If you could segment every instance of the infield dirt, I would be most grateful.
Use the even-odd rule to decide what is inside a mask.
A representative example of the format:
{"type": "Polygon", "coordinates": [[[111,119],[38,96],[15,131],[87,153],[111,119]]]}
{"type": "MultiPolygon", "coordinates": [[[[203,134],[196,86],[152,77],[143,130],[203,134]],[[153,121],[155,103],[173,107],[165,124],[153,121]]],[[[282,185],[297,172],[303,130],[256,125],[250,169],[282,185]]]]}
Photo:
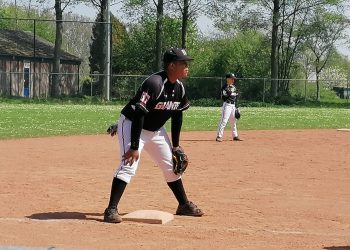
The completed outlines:
{"type": "MultiPolygon", "coordinates": [[[[229,140],[229,131],[225,132],[226,140],[220,143],[215,141],[215,132],[182,132],[181,145],[185,148],[190,160],[190,165],[183,177],[189,199],[198,205],[206,214],[200,218],[175,216],[174,220],[162,225],[128,222],[117,224],[102,223],[103,212],[108,202],[113,174],[119,158],[117,139],[106,135],[0,140],[0,246],[53,247],[72,250],[85,249],[240,249],[320,249],[342,250],[350,249],[350,133],[328,130],[241,131],[242,142],[229,140]]],[[[124,214],[143,209],[158,210],[174,213],[178,204],[165,182],[160,171],[144,151],[137,174],[128,186],[119,206],[119,211],[124,214]]]]}

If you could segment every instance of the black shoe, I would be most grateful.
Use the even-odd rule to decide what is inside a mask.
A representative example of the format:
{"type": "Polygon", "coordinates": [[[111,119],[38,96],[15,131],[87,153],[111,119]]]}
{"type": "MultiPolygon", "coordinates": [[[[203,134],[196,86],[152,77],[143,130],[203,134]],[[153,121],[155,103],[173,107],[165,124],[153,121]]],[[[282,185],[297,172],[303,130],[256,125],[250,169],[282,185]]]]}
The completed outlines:
{"type": "Polygon", "coordinates": [[[203,215],[204,214],[201,209],[200,209],[193,203],[189,201],[188,202],[182,205],[179,205],[176,212],[176,215],[191,216],[199,217],[203,215]]]}
{"type": "Polygon", "coordinates": [[[234,137],[233,140],[236,141],[244,141],[238,137],[234,137]]]}
{"type": "Polygon", "coordinates": [[[118,223],[122,222],[122,218],[119,214],[117,209],[106,208],[104,214],[104,222],[111,223],[118,223]]]}
{"type": "Polygon", "coordinates": [[[222,142],[223,141],[222,137],[216,137],[216,141],[218,142],[222,142]]]}

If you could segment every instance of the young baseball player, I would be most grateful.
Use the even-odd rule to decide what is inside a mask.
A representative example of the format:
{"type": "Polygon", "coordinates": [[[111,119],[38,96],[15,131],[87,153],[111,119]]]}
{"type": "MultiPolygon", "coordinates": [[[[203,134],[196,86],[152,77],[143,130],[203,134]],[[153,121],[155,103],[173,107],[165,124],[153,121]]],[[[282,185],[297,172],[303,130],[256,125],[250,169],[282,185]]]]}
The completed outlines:
{"type": "Polygon", "coordinates": [[[237,102],[237,93],[235,85],[234,87],[236,77],[233,73],[229,73],[227,74],[226,75],[226,85],[223,86],[221,90],[222,98],[224,102],[222,108],[221,119],[218,126],[217,133],[216,141],[218,142],[222,142],[223,140],[223,136],[224,130],[229,119],[231,123],[232,133],[232,137],[234,141],[243,141],[239,138],[238,134],[236,122],[235,112],[238,107],[237,102]]]}
{"type": "Polygon", "coordinates": [[[145,149],[156,162],[162,171],[165,179],[169,187],[175,196],[179,204],[176,211],[176,215],[195,216],[202,216],[204,213],[195,204],[188,200],[180,175],[173,172],[172,151],[179,147],[179,141],[183,115],[183,111],[189,108],[189,104],[184,86],[180,79],[187,77],[188,71],[189,61],[193,60],[184,49],[174,48],[170,48],[163,54],[164,70],[160,72],[153,74],[146,79],[138,90],[136,94],[122,110],[117,129],[120,148],[120,163],[115,172],[112,184],[109,203],[104,213],[104,221],[111,223],[120,223],[122,219],[118,212],[117,206],[127,185],[135,174],[139,163],[142,150],[145,149]],[[171,141],[163,125],[171,118],[171,141]]]}

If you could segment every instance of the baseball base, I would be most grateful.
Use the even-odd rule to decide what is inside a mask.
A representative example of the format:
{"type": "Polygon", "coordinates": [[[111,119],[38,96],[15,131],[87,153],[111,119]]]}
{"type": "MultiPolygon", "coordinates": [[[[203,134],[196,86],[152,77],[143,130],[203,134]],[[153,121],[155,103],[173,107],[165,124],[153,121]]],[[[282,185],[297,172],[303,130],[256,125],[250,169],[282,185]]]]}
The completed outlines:
{"type": "Polygon", "coordinates": [[[139,210],[132,212],[122,216],[123,221],[129,221],[145,223],[152,224],[164,224],[174,219],[174,215],[170,213],[156,210],[139,210]]]}
{"type": "Polygon", "coordinates": [[[344,129],[346,128],[342,129],[337,129],[337,131],[348,132],[350,132],[350,129],[344,129]]]}

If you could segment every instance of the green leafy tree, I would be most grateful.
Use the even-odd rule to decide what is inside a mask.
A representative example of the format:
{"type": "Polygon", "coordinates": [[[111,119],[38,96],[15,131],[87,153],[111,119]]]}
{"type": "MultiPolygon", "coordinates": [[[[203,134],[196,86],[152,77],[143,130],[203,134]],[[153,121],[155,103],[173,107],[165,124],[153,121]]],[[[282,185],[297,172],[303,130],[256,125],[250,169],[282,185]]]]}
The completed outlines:
{"type": "MultiPolygon", "coordinates": [[[[200,49],[192,51],[195,59],[191,66],[191,76],[214,76],[222,79],[226,73],[231,72],[235,73],[238,77],[237,86],[239,86],[241,92],[242,98],[254,100],[259,99],[260,101],[263,93],[263,82],[260,82],[254,79],[249,80],[249,78],[263,77],[267,77],[269,73],[268,59],[270,53],[268,43],[269,45],[269,40],[261,33],[253,31],[241,32],[236,36],[220,39],[201,39],[193,46],[200,49]],[[238,78],[248,78],[243,82],[238,78]]],[[[219,98],[220,92],[218,88],[214,85],[212,81],[209,83],[208,80],[203,80],[204,84],[200,83],[196,83],[201,86],[208,84],[211,85],[207,91],[213,97],[213,93],[217,93],[214,96],[219,98]]],[[[200,91],[198,88],[194,91],[200,91]]]]}
{"type": "Polygon", "coordinates": [[[334,51],[335,42],[341,38],[344,31],[347,26],[347,22],[343,15],[335,14],[328,12],[322,8],[318,8],[314,15],[311,17],[312,21],[307,28],[308,35],[306,45],[313,53],[315,58],[314,63],[316,78],[316,95],[317,101],[320,101],[320,74],[325,67],[330,57],[334,51]]]}
{"type": "Polygon", "coordinates": [[[229,31],[233,34],[246,29],[250,29],[259,30],[267,34],[270,39],[271,52],[270,56],[271,96],[275,97],[280,94],[288,92],[288,81],[284,80],[289,78],[295,63],[295,57],[300,50],[299,48],[302,44],[306,37],[306,34],[302,32],[308,17],[314,12],[316,8],[321,6],[327,9],[334,9],[340,11],[345,2],[342,0],[299,0],[291,1],[275,0],[271,1],[259,0],[243,0],[239,1],[231,0],[217,0],[213,5],[212,12],[216,22],[216,26],[225,32],[229,31]],[[269,35],[265,32],[267,31],[271,34],[269,35]]]}

